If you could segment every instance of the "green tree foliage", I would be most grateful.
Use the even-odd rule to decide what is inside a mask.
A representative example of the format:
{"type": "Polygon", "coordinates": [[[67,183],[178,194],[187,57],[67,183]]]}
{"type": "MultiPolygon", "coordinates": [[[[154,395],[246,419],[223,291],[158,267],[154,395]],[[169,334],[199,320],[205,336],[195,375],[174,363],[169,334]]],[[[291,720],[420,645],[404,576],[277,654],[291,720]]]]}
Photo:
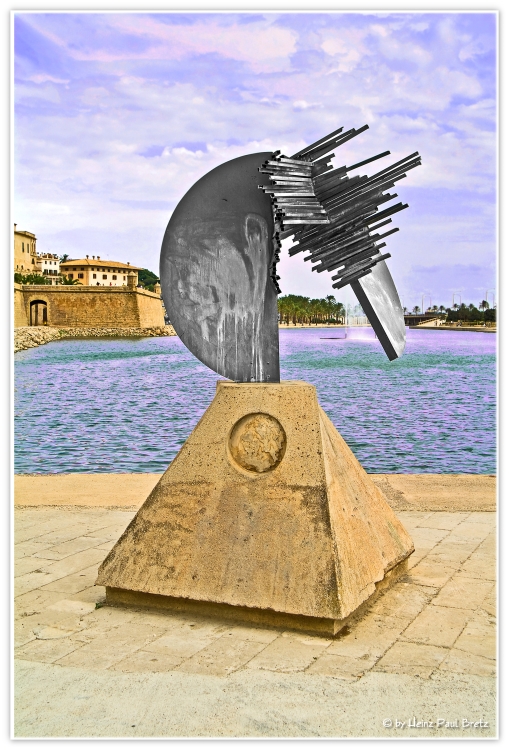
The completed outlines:
{"type": "Polygon", "coordinates": [[[14,282],[19,284],[28,285],[51,285],[51,280],[46,277],[42,275],[36,274],[29,274],[25,275],[17,272],[14,275],[14,282]]]}
{"type": "Polygon", "coordinates": [[[153,292],[155,283],[159,281],[159,277],[154,274],[154,273],[147,269],[143,269],[138,272],[138,285],[148,290],[153,292]]]}
{"type": "Polygon", "coordinates": [[[82,281],[81,283],[78,279],[71,279],[67,277],[62,277],[62,278],[59,283],[63,285],[82,285],[82,281]]]}
{"type": "Polygon", "coordinates": [[[495,323],[497,318],[496,313],[496,308],[489,308],[491,309],[486,309],[484,313],[484,318],[485,322],[495,323]]]}
{"type": "Polygon", "coordinates": [[[67,254],[63,254],[59,259],[62,263],[67,261],[70,260],[69,255],[67,254]]]}
{"type": "Polygon", "coordinates": [[[278,309],[281,322],[289,325],[291,321],[294,325],[298,323],[303,324],[309,324],[340,323],[344,321],[345,310],[344,306],[341,302],[337,302],[333,295],[329,295],[322,299],[313,299],[303,296],[290,294],[283,296],[278,299],[278,309]]]}
{"type": "MultiPolygon", "coordinates": [[[[447,322],[461,322],[472,325],[473,324],[481,324],[485,322],[494,322],[496,318],[494,310],[487,309],[479,310],[473,303],[457,305],[457,303],[451,308],[447,308],[447,322]]],[[[480,306],[484,308],[483,302],[480,306]]]]}

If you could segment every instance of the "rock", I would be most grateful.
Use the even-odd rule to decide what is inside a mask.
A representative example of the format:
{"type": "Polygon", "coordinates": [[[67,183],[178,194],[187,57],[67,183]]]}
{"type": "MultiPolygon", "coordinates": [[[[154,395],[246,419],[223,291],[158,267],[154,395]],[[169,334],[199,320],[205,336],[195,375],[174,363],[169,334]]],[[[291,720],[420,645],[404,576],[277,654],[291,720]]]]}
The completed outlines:
{"type": "Polygon", "coordinates": [[[137,328],[60,328],[37,326],[28,326],[16,328],[14,338],[14,353],[59,339],[103,337],[139,337],[172,336],[176,335],[174,328],[170,324],[163,327],[137,328]]]}

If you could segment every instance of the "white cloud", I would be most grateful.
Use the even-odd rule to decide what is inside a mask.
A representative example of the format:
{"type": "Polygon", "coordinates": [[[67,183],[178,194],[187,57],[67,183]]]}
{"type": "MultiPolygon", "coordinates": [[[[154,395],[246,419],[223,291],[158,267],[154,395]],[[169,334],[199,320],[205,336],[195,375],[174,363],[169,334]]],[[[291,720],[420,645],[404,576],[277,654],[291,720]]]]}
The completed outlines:
{"type": "Polygon", "coordinates": [[[68,84],[70,81],[70,79],[64,79],[53,76],[46,73],[38,74],[31,76],[27,79],[33,82],[39,84],[50,82],[57,84],[68,84]]]}
{"type": "Polygon", "coordinates": [[[349,29],[342,32],[338,31],[333,33],[327,32],[320,46],[322,50],[335,59],[335,63],[331,70],[334,71],[347,73],[352,71],[369,51],[363,42],[367,34],[367,29],[349,29]]]}
{"type": "MultiPolygon", "coordinates": [[[[51,27],[53,15],[44,20],[46,38],[57,44],[67,63],[48,72],[34,61],[25,67],[31,72],[16,88],[16,97],[24,104],[16,119],[15,205],[19,225],[34,231],[42,243],[49,237],[55,252],[68,252],[70,238],[85,251],[93,231],[94,251],[108,257],[117,246],[129,260],[157,269],[160,241],[173,208],[195,181],[218,164],[243,154],[278,149],[289,155],[338,127],[358,127],[368,122],[371,130],[337,150],[336,165],[350,164],[389,148],[393,153],[380,166],[419,150],[424,162],[396,187],[402,201],[410,189],[416,195],[388,249],[395,249],[393,266],[409,272],[419,256],[434,262],[442,255],[492,257],[494,240],[488,232],[473,235],[475,227],[493,227],[492,201],[495,169],[495,104],[486,68],[477,54],[462,62],[460,52],[475,41],[475,32],[458,34],[458,25],[440,16],[425,20],[389,15],[355,28],[337,24],[297,31],[278,24],[275,17],[246,24],[203,19],[187,26],[158,22],[134,27],[142,16],[129,17],[129,28],[114,15],[108,17],[107,31],[115,42],[94,48],[87,37],[77,46],[76,28],[67,36],[51,27]],[[477,197],[468,217],[415,219],[425,214],[418,200],[442,190],[453,216],[465,188],[477,197]],[[428,23],[440,42],[423,49],[422,28],[412,30],[412,25],[428,23]],[[207,61],[208,76],[196,57],[212,52],[222,55],[221,64],[207,61]],[[183,62],[181,67],[161,64],[169,56],[183,62]],[[134,35],[137,45],[125,40],[134,35]]],[[[326,275],[309,274],[308,264],[302,266],[308,284],[322,283],[326,275]]],[[[380,169],[377,163],[366,168],[368,174],[380,169]]]]}
{"type": "Polygon", "coordinates": [[[83,28],[78,25],[63,26],[59,31],[52,28],[46,17],[26,14],[25,20],[75,60],[106,63],[129,60],[179,60],[190,56],[216,54],[222,57],[247,63],[257,72],[277,71],[288,67],[290,57],[296,49],[297,35],[292,30],[279,27],[272,21],[266,20],[245,24],[235,22],[235,16],[222,20],[198,18],[192,24],[178,23],[178,15],[174,16],[176,23],[166,23],[151,15],[121,13],[104,15],[97,22],[102,28],[103,36],[98,38],[91,34],[89,42],[83,36],[83,28]],[[124,44],[110,44],[114,39],[119,40],[122,34],[129,35],[124,44]],[[129,37],[142,39],[146,44],[140,45],[129,43],[129,37]]]}
{"type": "Polygon", "coordinates": [[[320,107],[322,105],[319,103],[311,103],[305,100],[297,100],[293,102],[293,108],[296,110],[306,110],[312,108],[320,107]]]}

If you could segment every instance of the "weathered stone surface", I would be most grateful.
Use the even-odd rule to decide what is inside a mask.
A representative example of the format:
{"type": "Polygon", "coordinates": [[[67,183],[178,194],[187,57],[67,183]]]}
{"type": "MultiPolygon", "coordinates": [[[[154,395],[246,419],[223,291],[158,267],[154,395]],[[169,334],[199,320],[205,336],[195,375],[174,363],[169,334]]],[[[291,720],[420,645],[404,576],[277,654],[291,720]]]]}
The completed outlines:
{"type": "Polygon", "coordinates": [[[386,495],[392,507],[397,510],[466,511],[496,511],[497,502],[496,475],[428,474],[380,474],[374,477],[374,481],[386,495]]]}
{"type": "Polygon", "coordinates": [[[16,327],[28,325],[23,293],[23,286],[14,282],[14,326],[16,327]]]}
{"type": "Polygon", "coordinates": [[[102,327],[109,326],[118,328],[164,326],[164,316],[160,295],[141,288],[88,286],[84,285],[71,286],[65,285],[24,285],[16,294],[17,300],[22,294],[25,311],[25,317],[19,312],[20,301],[15,307],[15,325],[25,325],[36,322],[30,319],[31,303],[36,301],[46,303],[47,325],[58,327],[102,327]]]}
{"type": "Polygon", "coordinates": [[[417,617],[403,633],[402,640],[442,647],[452,647],[465,625],[472,612],[467,609],[451,608],[434,605],[421,612],[417,617]]]}
{"type": "Polygon", "coordinates": [[[341,621],[358,608],[373,593],[386,574],[413,552],[413,542],[379,491],[319,406],[314,386],[296,380],[275,384],[239,384],[219,380],[216,396],[201,421],[99,569],[97,583],[113,590],[163,596],[341,621]],[[247,416],[258,415],[251,425],[267,425],[266,416],[275,421],[264,437],[251,437],[259,447],[265,440],[273,446],[261,451],[261,463],[243,466],[232,456],[231,439],[239,422],[247,416]],[[270,432],[277,421],[282,431],[270,432]]]}
{"type": "MultiPolygon", "coordinates": [[[[452,648],[405,642],[402,634],[385,654],[377,659],[388,641],[393,639],[400,621],[408,625],[424,608],[448,607],[434,588],[413,585],[403,580],[386,590],[361,618],[352,620],[350,634],[328,639],[290,638],[279,629],[229,623],[221,619],[164,611],[155,612],[105,606],[76,615],[69,611],[70,601],[84,606],[104,599],[104,588],[92,585],[97,575],[97,564],[14,599],[15,668],[17,672],[15,726],[17,737],[93,736],[190,737],[190,726],[199,737],[305,736],[401,738],[401,730],[382,726],[386,717],[483,717],[489,721],[491,736],[496,736],[497,686],[493,654],[495,620],[484,615],[496,613],[496,588],[492,583],[485,598],[452,648]],[[45,641],[35,637],[38,623],[63,629],[66,618],[81,618],[82,631],[45,641]],[[252,657],[249,650],[237,641],[276,645],[252,657]],[[64,666],[60,660],[73,651],[72,665],[64,666]],[[98,647],[78,653],[84,646],[98,639],[98,647]],[[183,658],[180,650],[186,641],[191,656],[183,658]],[[118,643],[121,660],[111,662],[118,643]],[[228,723],[226,729],[217,710],[219,706],[228,723]],[[227,674],[223,680],[209,678],[210,674],[227,674]],[[331,644],[322,651],[315,647],[324,641],[331,644]],[[448,655],[437,667],[444,652],[448,655]]],[[[135,513],[94,507],[69,509],[53,501],[54,507],[16,508],[15,528],[25,540],[16,545],[22,557],[36,553],[50,538],[80,539],[86,532],[97,539],[108,529],[118,537],[135,513]]],[[[475,594],[464,608],[469,609],[484,582],[456,573],[444,587],[453,600],[460,595],[455,583],[461,579],[475,594]]],[[[406,527],[422,524],[422,512],[397,513],[406,527]]],[[[490,513],[482,522],[496,529],[496,513],[490,513]]],[[[461,730],[461,737],[480,737],[479,729],[461,730]]],[[[461,565],[454,553],[448,563],[457,571],[461,565]]],[[[403,730],[413,736],[424,737],[422,729],[403,730]]],[[[490,531],[485,548],[495,555],[490,531]]],[[[479,524],[478,514],[472,514],[464,523],[479,524]]],[[[122,482],[111,492],[120,493],[126,485],[122,482]]],[[[444,552],[452,547],[445,538],[444,552]]],[[[438,735],[433,728],[427,737],[438,735]]]]}
{"type": "MultiPolygon", "coordinates": [[[[139,509],[163,474],[74,474],[33,475],[14,475],[15,491],[14,499],[16,506],[84,506],[100,508],[113,507],[128,507],[139,509]]],[[[398,512],[398,504],[378,481],[381,475],[369,474],[371,478],[383,492],[386,500],[411,534],[415,544],[425,553],[448,535],[447,530],[421,528],[427,517],[434,517],[433,512],[419,511],[420,507],[427,508],[434,490],[428,478],[439,475],[423,475],[423,488],[415,503],[416,510],[398,512]],[[429,545],[417,545],[417,537],[424,534],[439,534],[438,538],[431,536],[429,545]]],[[[447,506],[441,509],[448,512],[477,507],[479,498],[484,498],[485,505],[491,505],[491,477],[471,475],[440,475],[449,479],[450,495],[447,499],[447,506]]],[[[493,516],[493,512],[481,513],[473,512],[463,524],[485,526],[487,517],[493,516]]],[[[476,541],[465,537],[456,539],[455,543],[466,545],[473,544],[467,556],[477,547],[476,541]]],[[[409,565],[416,564],[416,555],[412,555],[409,565]]],[[[398,474],[398,480],[403,487],[403,478],[398,474]]],[[[172,331],[171,326],[166,326],[165,331],[172,331]]],[[[389,482],[393,475],[385,475],[389,482]]],[[[490,543],[490,554],[494,545],[490,543]]],[[[410,481],[412,475],[406,475],[410,481]]],[[[412,480],[411,486],[416,487],[412,480]]]]}
{"type": "Polygon", "coordinates": [[[228,447],[233,461],[246,470],[261,473],[275,468],[282,460],[286,447],[286,434],[278,421],[269,415],[263,414],[250,414],[240,419],[232,430],[228,443],[228,447]]]}
{"type": "Polygon", "coordinates": [[[374,667],[374,671],[390,672],[400,674],[416,675],[424,679],[428,678],[435,669],[439,666],[449,653],[446,648],[426,644],[397,641],[374,667]]]}
{"type": "Polygon", "coordinates": [[[447,672],[456,672],[469,675],[491,676],[495,677],[497,669],[495,661],[476,654],[466,652],[459,649],[453,648],[448,654],[446,658],[441,664],[439,670],[447,672]]]}

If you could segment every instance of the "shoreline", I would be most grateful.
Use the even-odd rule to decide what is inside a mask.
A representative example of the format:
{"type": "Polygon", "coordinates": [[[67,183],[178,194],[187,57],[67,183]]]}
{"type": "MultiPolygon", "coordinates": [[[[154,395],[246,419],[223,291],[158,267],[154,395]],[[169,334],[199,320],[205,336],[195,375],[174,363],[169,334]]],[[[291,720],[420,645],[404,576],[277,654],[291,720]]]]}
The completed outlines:
{"type": "MultiPolygon", "coordinates": [[[[163,475],[159,473],[127,474],[76,474],[14,474],[14,507],[88,507],[138,510],[163,475]]],[[[368,474],[383,493],[393,510],[403,511],[482,512],[496,512],[496,476],[487,474],[368,474]]]]}
{"type": "MultiPolygon", "coordinates": [[[[77,338],[135,338],[173,336],[177,335],[172,325],[166,325],[162,327],[136,328],[117,328],[113,327],[95,328],[63,328],[39,326],[22,326],[14,329],[14,353],[37,347],[53,341],[77,338]]],[[[278,330],[295,330],[300,329],[319,330],[346,329],[350,330],[365,329],[373,330],[371,325],[318,324],[293,324],[289,325],[278,323],[278,330]]],[[[497,333],[496,327],[489,328],[468,326],[459,327],[455,326],[405,326],[409,330],[433,330],[460,331],[490,333],[497,333]]]]}
{"type": "MultiPolygon", "coordinates": [[[[279,323],[277,328],[285,330],[306,328],[307,329],[330,329],[334,328],[345,329],[368,329],[373,330],[371,325],[354,325],[334,324],[295,324],[288,325],[279,323]]],[[[431,330],[436,331],[440,330],[457,331],[471,331],[487,333],[497,333],[496,327],[489,328],[470,326],[434,326],[424,325],[422,326],[405,326],[405,330],[431,330]]]]}
{"type": "Polygon", "coordinates": [[[471,332],[492,333],[496,333],[497,329],[496,327],[466,326],[438,326],[436,327],[424,325],[422,326],[418,326],[406,327],[410,330],[432,330],[436,331],[440,330],[455,331],[466,331],[471,332]]]}
{"type": "Polygon", "coordinates": [[[14,353],[36,347],[53,341],[74,338],[116,338],[177,336],[172,325],[141,328],[95,327],[91,328],[77,327],[26,326],[14,328],[14,353]]]}

